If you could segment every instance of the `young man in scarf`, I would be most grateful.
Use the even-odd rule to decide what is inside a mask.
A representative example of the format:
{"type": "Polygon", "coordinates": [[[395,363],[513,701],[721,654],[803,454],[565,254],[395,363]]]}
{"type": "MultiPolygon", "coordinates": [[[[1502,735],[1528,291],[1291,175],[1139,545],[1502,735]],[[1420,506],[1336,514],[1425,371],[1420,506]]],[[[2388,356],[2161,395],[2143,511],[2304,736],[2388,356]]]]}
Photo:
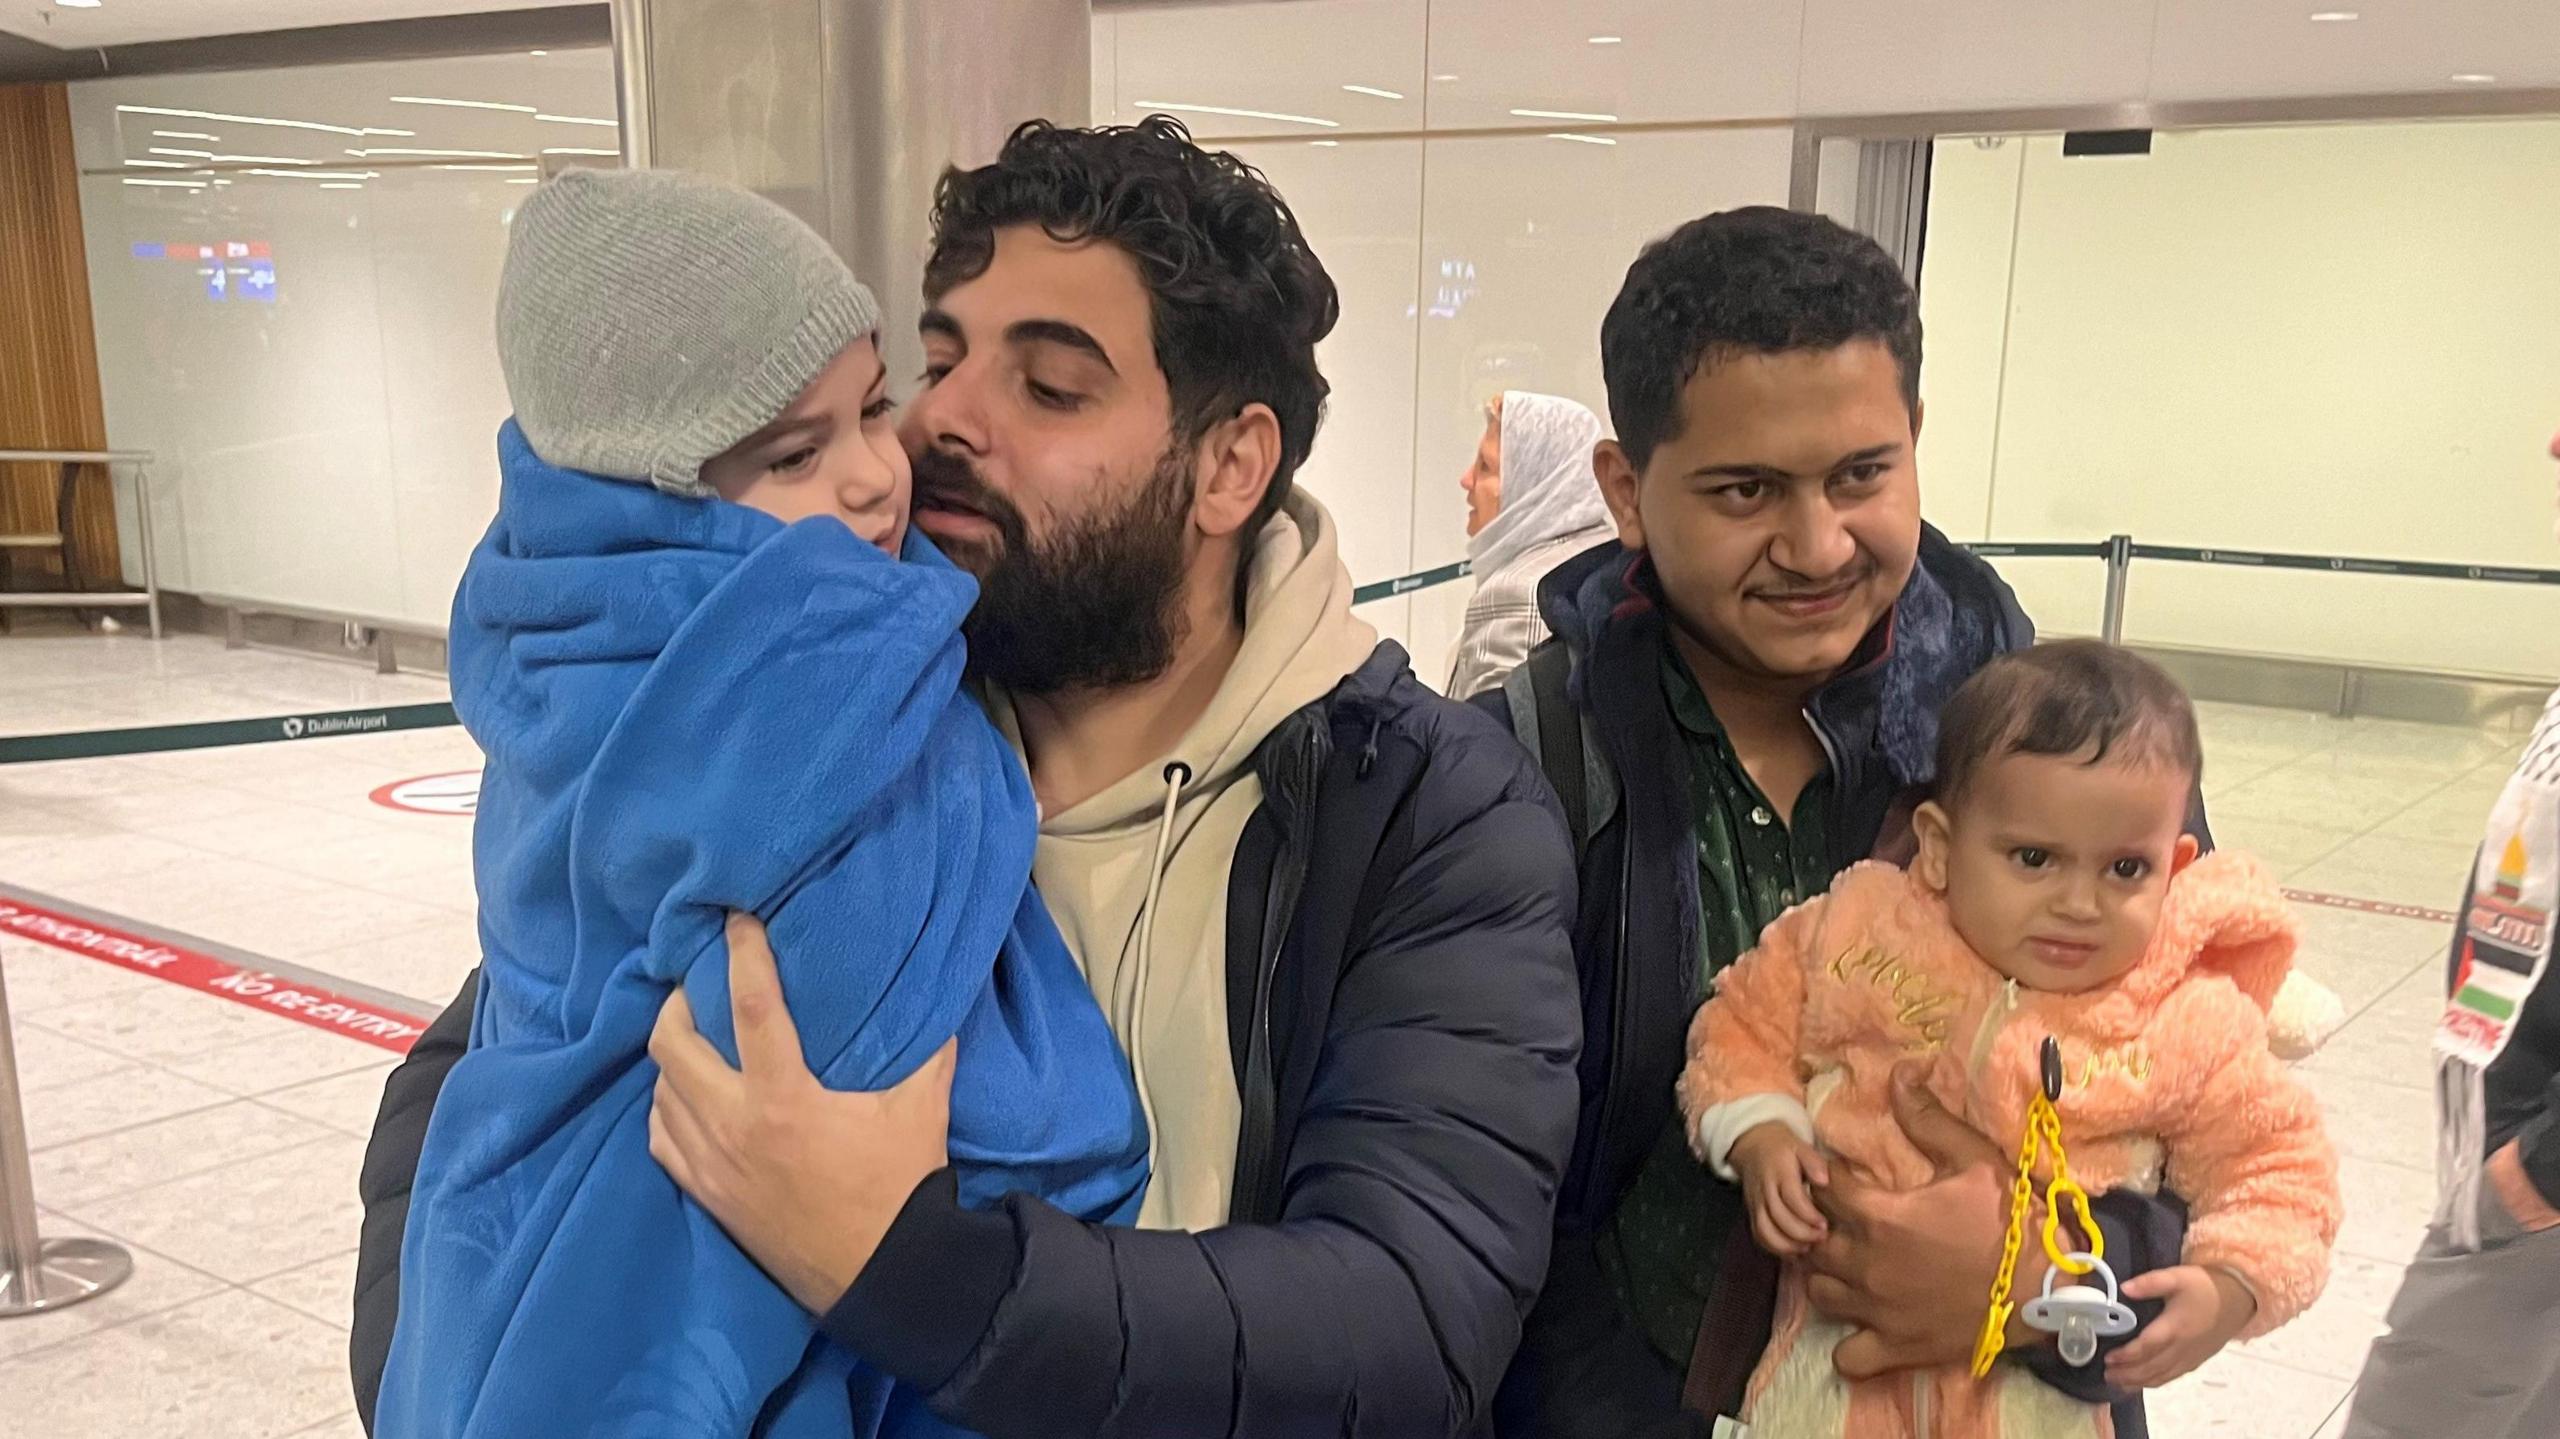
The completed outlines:
{"type": "Polygon", "coordinates": [[[2447,1004],[2437,1030],[2440,1206],[2358,1382],[2345,1439],[2511,1439],[2560,1433],[2560,1350],[2550,1318],[2560,1302],[2560,984],[2551,980],[2554,910],[2560,908],[2560,693],[2555,693],[2489,818],[2451,948],[2447,1004]]]}

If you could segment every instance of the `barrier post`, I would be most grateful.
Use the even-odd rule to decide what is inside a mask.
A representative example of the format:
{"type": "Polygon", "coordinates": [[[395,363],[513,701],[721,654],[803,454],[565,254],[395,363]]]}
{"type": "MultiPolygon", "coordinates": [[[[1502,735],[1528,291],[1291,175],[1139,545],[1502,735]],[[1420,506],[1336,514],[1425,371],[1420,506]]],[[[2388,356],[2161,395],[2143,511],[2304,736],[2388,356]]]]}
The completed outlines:
{"type": "Polygon", "coordinates": [[[65,1307],[111,1290],[131,1275],[133,1264],[129,1252],[114,1243],[84,1238],[41,1239],[38,1231],[29,1150],[6,996],[5,975],[0,975],[0,1320],[65,1307]]]}
{"type": "Polygon", "coordinates": [[[2122,644],[2123,620],[2132,551],[2132,538],[2125,533],[2109,536],[2105,553],[2107,569],[2101,635],[2107,644],[2122,644]]]}
{"type": "Polygon", "coordinates": [[[136,511],[147,601],[149,634],[156,641],[164,638],[158,577],[151,482],[151,460],[146,458],[136,464],[134,470],[136,511]]]}

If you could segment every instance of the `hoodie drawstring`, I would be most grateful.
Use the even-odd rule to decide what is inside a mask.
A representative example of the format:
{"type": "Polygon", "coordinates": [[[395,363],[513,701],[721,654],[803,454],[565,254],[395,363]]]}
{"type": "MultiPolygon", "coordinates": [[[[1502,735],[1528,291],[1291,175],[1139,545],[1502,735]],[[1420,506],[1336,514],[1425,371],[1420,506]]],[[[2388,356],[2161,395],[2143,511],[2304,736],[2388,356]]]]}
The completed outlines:
{"type": "Polygon", "coordinates": [[[1365,780],[1370,776],[1379,756],[1379,737],[1386,718],[1381,714],[1373,718],[1362,752],[1356,766],[1355,778],[1365,780]]]}
{"type": "Polygon", "coordinates": [[[1152,1144],[1157,1131],[1153,1101],[1144,1072],[1144,1016],[1156,918],[1171,851],[1178,806],[1184,787],[1190,783],[1194,773],[1189,765],[1174,760],[1161,771],[1166,787],[1145,901],[1140,915],[1137,952],[1133,963],[1123,969],[1120,979],[1126,995],[1120,1009],[1127,1017],[1122,1046],[1129,1059],[1152,1144]]]}

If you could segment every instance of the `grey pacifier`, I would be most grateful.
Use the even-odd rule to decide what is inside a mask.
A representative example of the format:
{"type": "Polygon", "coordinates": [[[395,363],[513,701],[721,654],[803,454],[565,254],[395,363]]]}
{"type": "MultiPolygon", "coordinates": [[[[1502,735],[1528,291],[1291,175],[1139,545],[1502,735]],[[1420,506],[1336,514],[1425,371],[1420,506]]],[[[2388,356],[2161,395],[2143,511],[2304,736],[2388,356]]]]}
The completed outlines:
{"type": "Polygon", "coordinates": [[[2090,1273],[2080,1278],[2103,1282],[2103,1290],[2083,1281],[2056,1287],[2057,1280],[2066,1273],[2060,1266],[2049,1266],[2042,1295],[2025,1306],[2021,1317],[2030,1327],[2059,1336],[2059,1352],[2070,1365],[2085,1365],[2094,1358],[2100,1337],[2118,1337],[2131,1332],[2137,1325],[2136,1315],[2120,1301],[2116,1277],[2103,1260],[2085,1252],[2076,1252],[2068,1258],[2090,1266],[2090,1273]]]}

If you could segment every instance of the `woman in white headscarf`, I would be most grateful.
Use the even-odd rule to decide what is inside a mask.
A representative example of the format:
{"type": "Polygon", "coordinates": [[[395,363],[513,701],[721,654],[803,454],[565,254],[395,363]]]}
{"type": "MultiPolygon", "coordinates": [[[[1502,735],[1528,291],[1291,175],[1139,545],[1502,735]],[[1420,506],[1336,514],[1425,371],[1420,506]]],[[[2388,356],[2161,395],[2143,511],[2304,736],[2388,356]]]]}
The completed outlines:
{"type": "Polygon", "coordinates": [[[1488,404],[1486,433],[1461,483],[1469,499],[1470,561],[1478,585],[1467,610],[1446,694],[1461,699],[1495,686],[1549,635],[1536,603],[1538,584],[1551,569],[1580,551],[1614,538],[1614,525],[1595,478],[1591,454],[1606,432],[1598,416],[1575,400],[1510,390],[1488,404]]]}

